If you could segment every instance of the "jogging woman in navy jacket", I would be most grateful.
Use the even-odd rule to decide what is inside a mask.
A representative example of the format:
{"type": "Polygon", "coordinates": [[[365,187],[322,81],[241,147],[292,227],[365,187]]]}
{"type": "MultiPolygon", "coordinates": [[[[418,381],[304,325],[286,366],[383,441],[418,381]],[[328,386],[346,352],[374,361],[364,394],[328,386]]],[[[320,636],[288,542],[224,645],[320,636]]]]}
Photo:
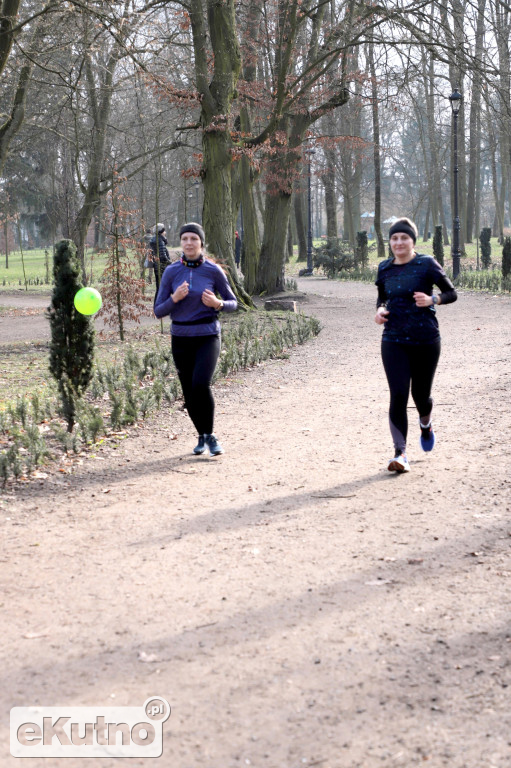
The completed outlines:
{"type": "Polygon", "coordinates": [[[207,447],[212,457],[224,452],[213,432],[214,406],[211,384],[220,351],[220,326],[218,315],[220,311],[233,311],[237,309],[237,300],[230,287],[224,271],[217,264],[205,257],[203,250],[205,240],[204,231],[201,225],[193,222],[183,225],[180,231],[182,257],[165,269],[154,307],[156,317],[171,316],[172,353],[181,384],[187,411],[198,433],[198,443],[192,452],[203,455],[207,447]]]}

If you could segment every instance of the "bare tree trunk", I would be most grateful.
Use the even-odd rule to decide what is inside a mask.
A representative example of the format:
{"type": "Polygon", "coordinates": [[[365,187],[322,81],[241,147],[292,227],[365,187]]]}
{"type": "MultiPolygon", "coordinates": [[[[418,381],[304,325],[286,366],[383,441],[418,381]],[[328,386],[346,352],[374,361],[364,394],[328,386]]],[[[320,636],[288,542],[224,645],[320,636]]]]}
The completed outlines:
{"type": "MultiPolygon", "coordinates": [[[[260,236],[254,192],[256,179],[258,175],[251,166],[249,157],[243,154],[240,161],[240,197],[243,220],[243,230],[242,259],[245,289],[250,296],[255,289],[260,251],[260,236]]],[[[247,84],[255,82],[257,77],[257,62],[258,58],[257,43],[258,36],[257,31],[260,23],[261,11],[261,3],[254,2],[249,5],[246,28],[244,36],[244,54],[243,77],[247,84]]],[[[242,135],[250,135],[252,131],[252,124],[250,112],[247,104],[243,104],[240,110],[240,128],[242,135]]]]}
{"type": "Polygon", "coordinates": [[[327,238],[332,239],[338,239],[337,214],[337,206],[335,180],[335,160],[332,152],[326,151],[327,168],[323,177],[325,200],[326,221],[327,233],[327,238]]]}
{"type": "MultiPolygon", "coordinates": [[[[463,26],[464,20],[464,8],[461,0],[440,0],[439,6],[445,35],[448,46],[449,70],[449,80],[452,89],[463,88],[464,71],[462,67],[462,61],[460,53],[464,50],[465,43],[463,26]],[[451,5],[454,32],[451,31],[448,21],[448,1],[451,5]]],[[[466,214],[466,179],[464,115],[464,106],[462,102],[458,117],[458,191],[460,226],[460,250],[463,255],[465,250],[466,214]]],[[[453,151],[451,151],[451,211],[454,211],[454,162],[453,151]]]]}
{"type": "Polygon", "coordinates": [[[5,251],[5,268],[8,269],[9,267],[9,245],[8,238],[9,232],[7,212],[5,212],[5,216],[3,224],[4,226],[5,251]]]}
{"type": "Polygon", "coordinates": [[[106,65],[100,76],[98,87],[89,52],[85,55],[84,67],[86,76],[93,122],[93,133],[89,164],[83,202],[72,224],[71,237],[77,248],[77,254],[82,266],[83,277],[85,284],[87,280],[85,265],[85,244],[88,228],[101,198],[101,187],[103,180],[103,167],[105,156],[105,145],[113,92],[113,78],[121,54],[122,39],[118,38],[111,48],[106,65]]]}
{"type": "Polygon", "coordinates": [[[271,293],[285,290],[284,268],[285,256],[285,240],[287,232],[291,202],[291,193],[280,193],[279,195],[267,196],[266,205],[264,233],[260,257],[256,288],[256,292],[265,291],[271,293]]]}
{"type": "MultiPolygon", "coordinates": [[[[0,174],[2,174],[8,154],[9,147],[13,139],[20,129],[25,118],[25,110],[27,93],[34,64],[33,56],[37,51],[41,41],[46,20],[43,14],[35,23],[34,29],[27,47],[27,58],[20,71],[12,105],[9,113],[0,127],[0,174]]],[[[3,0],[0,9],[0,73],[4,70],[14,37],[13,30],[20,4],[20,0],[3,0]]]]}
{"type": "Polygon", "coordinates": [[[381,226],[381,172],[380,149],[380,139],[378,97],[375,66],[374,61],[374,51],[372,42],[368,44],[368,56],[371,79],[372,111],[373,137],[373,154],[374,176],[374,203],[375,207],[374,216],[374,227],[377,241],[378,253],[378,258],[382,261],[385,257],[385,249],[381,226]]]}
{"type": "MultiPolygon", "coordinates": [[[[361,200],[362,192],[363,164],[362,151],[358,148],[353,152],[354,158],[354,166],[352,176],[352,182],[350,188],[351,208],[353,241],[353,245],[356,246],[356,233],[361,230],[361,200]]],[[[353,136],[360,137],[362,126],[362,111],[360,101],[357,97],[357,105],[353,111],[353,136]]],[[[360,86],[357,82],[356,89],[357,93],[360,90],[360,86]]]]}
{"type": "Polygon", "coordinates": [[[234,0],[226,0],[222,3],[207,0],[207,15],[201,0],[192,0],[189,7],[194,49],[196,85],[201,97],[201,108],[200,121],[202,129],[202,148],[203,152],[202,175],[204,195],[203,222],[209,250],[230,268],[230,279],[241,303],[251,305],[252,301],[239,282],[234,260],[234,233],[232,223],[233,202],[231,165],[233,144],[228,120],[241,68],[241,56],[236,30],[234,0]],[[211,74],[207,49],[204,43],[209,34],[213,53],[213,70],[211,74]]]}
{"type": "MultiPolygon", "coordinates": [[[[475,68],[473,75],[469,122],[469,150],[468,173],[467,204],[466,234],[467,242],[472,242],[472,236],[478,237],[475,227],[476,209],[476,186],[478,182],[477,172],[480,164],[480,158],[481,144],[479,115],[481,107],[482,90],[481,85],[481,73],[479,69],[475,68]]],[[[485,25],[485,6],[486,0],[479,0],[475,47],[475,54],[478,59],[482,59],[485,25]]]]}
{"type": "MultiPolygon", "coordinates": [[[[475,211],[474,224],[474,236],[476,241],[477,255],[477,269],[479,265],[479,242],[480,224],[482,183],[481,174],[481,150],[477,154],[476,179],[475,211]]],[[[481,107],[477,114],[477,126],[476,133],[479,138],[478,141],[479,147],[481,143],[481,107]]]]}
{"type": "Polygon", "coordinates": [[[429,202],[429,197],[428,199],[428,203],[426,211],[426,214],[424,222],[423,237],[423,241],[426,242],[429,238],[430,229],[429,228],[430,224],[430,220],[431,206],[429,202]]]}
{"type": "Polygon", "coordinates": [[[424,49],[422,62],[423,66],[423,78],[426,108],[425,111],[425,118],[427,126],[427,140],[428,150],[426,154],[427,174],[429,191],[430,209],[433,223],[433,227],[440,223],[441,211],[443,207],[442,202],[440,176],[437,145],[435,134],[434,107],[434,65],[433,58],[430,54],[429,63],[427,60],[428,52],[424,49]]]}
{"type": "Polygon", "coordinates": [[[307,258],[307,243],[306,220],[306,202],[304,186],[305,181],[302,168],[302,173],[297,178],[294,185],[293,197],[294,213],[298,246],[298,256],[297,261],[301,262],[305,262],[307,258]]]}
{"type": "Polygon", "coordinates": [[[72,239],[72,223],[75,217],[74,172],[71,157],[71,143],[68,137],[68,129],[66,125],[65,137],[64,135],[62,150],[62,195],[63,211],[62,232],[64,239],[72,239]]]}
{"type": "Polygon", "coordinates": [[[299,146],[308,125],[307,116],[297,118],[286,117],[281,120],[279,134],[289,136],[287,147],[283,148],[279,140],[276,144],[276,151],[269,160],[268,176],[266,198],[263,237],[257,275],[256,292],[266,291],[270,293],[285,290],[284,272],[286,239],[291,206],[291,200],[297,166],[301,156],[299,146]],[[293,124],[290,130],[290,120],[293,124]]]}
{"type": "Polygon", "coordinates": [[[260,249],[260,235],[254,196],[254,185],[249,160],[245,155],[241,160],[240,176],[241,180],[241,198],[243,221],[243,266],[245,290],[251,295],[255,287],[259,257],[260,249]]]}
{"type": "Polygon", "coordinates": [[[21,0],[1,0],[0,9],[0,74],[2,73],[6,65],[14,40],[14,29],[18,12],[21,4],[21,0]]]}
{"type": "Polygon", "coordinates": [[[502,215],[501,202],[499,198],[498,179],[496,158],[497,144],[495,134],[493,130],[492,118],[490,112],[490,105],[486,104],[486,110],[488,141],[492,178],[492,185],[495,207],[495,221],[493,225],[493,233],[497,227],[500,236],[503,231],[503,219],[502,215]]]}
{"type": "MultiPolygon", "coordinates": [[[[343,114],[341,122],[341,133],[347,137],[347,141],[341,145],[340,154],[342,191],[344,200],[344,238],[348,240],[355,250],[356,244],[356,233],[361,229],[361,190],[363,166],[360,149],[350,143],[350,137],[359,138],[361,133],[361,117],[360,84],[357,78],[355,85],[355,95],[352,100],[351,108],[347,114],[343,114]]],[[[358,50],[355,50],[350,61],[350,71],[354,72],[358,64],[358,50]]]]}
{"type": "Polygon", "coordinates": [[[286,261],[289,263],[293,255],[293,235],[291,223],[292,217],[290,216],[289,220],[288,229],[287,244],[286,242],[287,250],[287,254],[286,261]]]}
{"type": "MultiPolygon", "coordinates": [[[[337,213],[336,174],[335,152],[333,148],[325,143],[323,150],[326,165],[323,179],[325,200],[326,222],[326,232],[328,240],[336,240],[338,236],[337,213]]],[[[325,116],[324,121],[327,136],[336,136],[336,121],[333,111],[325,116]]],[[[328,74],[328,79],[330,87],[335,87],[335,79],[339,76],[338,67],[332,67],[328,74]]],[[[330,0],[330,24],[335,25],[335,0],[330,0]]]]}

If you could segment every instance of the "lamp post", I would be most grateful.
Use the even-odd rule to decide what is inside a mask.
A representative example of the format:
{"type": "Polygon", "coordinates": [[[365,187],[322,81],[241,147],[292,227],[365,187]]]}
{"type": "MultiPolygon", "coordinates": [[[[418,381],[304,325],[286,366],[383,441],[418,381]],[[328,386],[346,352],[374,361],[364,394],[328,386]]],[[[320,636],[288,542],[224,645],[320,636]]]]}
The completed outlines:
{"type": "Polygon", "coordinates": [[[462,100],[462,95],[456,88],[449,97],[451,105],[453,120],[453,178],[454,182],[453,199],[454,206],[453,229],[452,259],[453,267],[453,276],[454,280],[458,276],[460,269],[460,222],[458,206],[458,132],[457,128],[458,116],[462,100]]]}
{"type": "Polygon", "coordinates": [[[200,224],[199,203],[199,181],[196,179],[194,182],[194,184],[196,192],[196,222],[200,224]]]}
{"type": "Polygon", "coordinates": [[[305,274],[312,275],[313,271],[312,250],[313,249],[312,242],[312,207],[311,184],[311,173],[312,155],[315,154],[315,149],[311,147],[305,150],[305,152],[308,156],[308,226],[307,249],[307,268],[305,274]]]}

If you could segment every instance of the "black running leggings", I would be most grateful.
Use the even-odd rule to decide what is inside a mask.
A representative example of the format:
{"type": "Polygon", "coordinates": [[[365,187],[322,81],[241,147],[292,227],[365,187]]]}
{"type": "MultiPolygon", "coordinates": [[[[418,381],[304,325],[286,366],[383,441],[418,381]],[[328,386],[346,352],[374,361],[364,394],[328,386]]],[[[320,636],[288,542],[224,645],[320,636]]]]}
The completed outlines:
{"type": "Polygon", "coordinates": [[[172,352],[182,389],[186,408],[191,419],[199,435],[213,433],[214,409],[214,401],[211,389],[211,383],[220,352],[220,337],[216,335],[189,337],[180,337],[172,335],[172,352]]]}
{"type": "Polygon", "coordinates": [[[411,393],[420,417],[426,417],[431,414],[433,403],[431,396],[431,390],[441,348],[440,341],[430,344],[412,345],[383,341],[382,346],[382,359],[390,390],[390,402],[389,417],[390,429],[396,450],[405,451],[408,427],[407,406],[411,383],[411,393]]]}

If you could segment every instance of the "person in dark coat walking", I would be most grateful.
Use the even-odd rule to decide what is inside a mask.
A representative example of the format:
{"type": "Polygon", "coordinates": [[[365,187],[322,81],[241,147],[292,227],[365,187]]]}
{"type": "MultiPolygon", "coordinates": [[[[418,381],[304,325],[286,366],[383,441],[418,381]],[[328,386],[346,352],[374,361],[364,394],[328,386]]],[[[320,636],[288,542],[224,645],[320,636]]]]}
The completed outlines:
{"type": "Polygon", "coordinates": [[[165,227],[163,223],[156,224],[156,233],[151,239],[149,243],[151,254],[151,259],[155,276],[156,289],[155,292],[155,299],[158,292],[162,275],[166,267],[171,264],[171,261],[167,246],[168,241],[166,235],[165,227]]]}

